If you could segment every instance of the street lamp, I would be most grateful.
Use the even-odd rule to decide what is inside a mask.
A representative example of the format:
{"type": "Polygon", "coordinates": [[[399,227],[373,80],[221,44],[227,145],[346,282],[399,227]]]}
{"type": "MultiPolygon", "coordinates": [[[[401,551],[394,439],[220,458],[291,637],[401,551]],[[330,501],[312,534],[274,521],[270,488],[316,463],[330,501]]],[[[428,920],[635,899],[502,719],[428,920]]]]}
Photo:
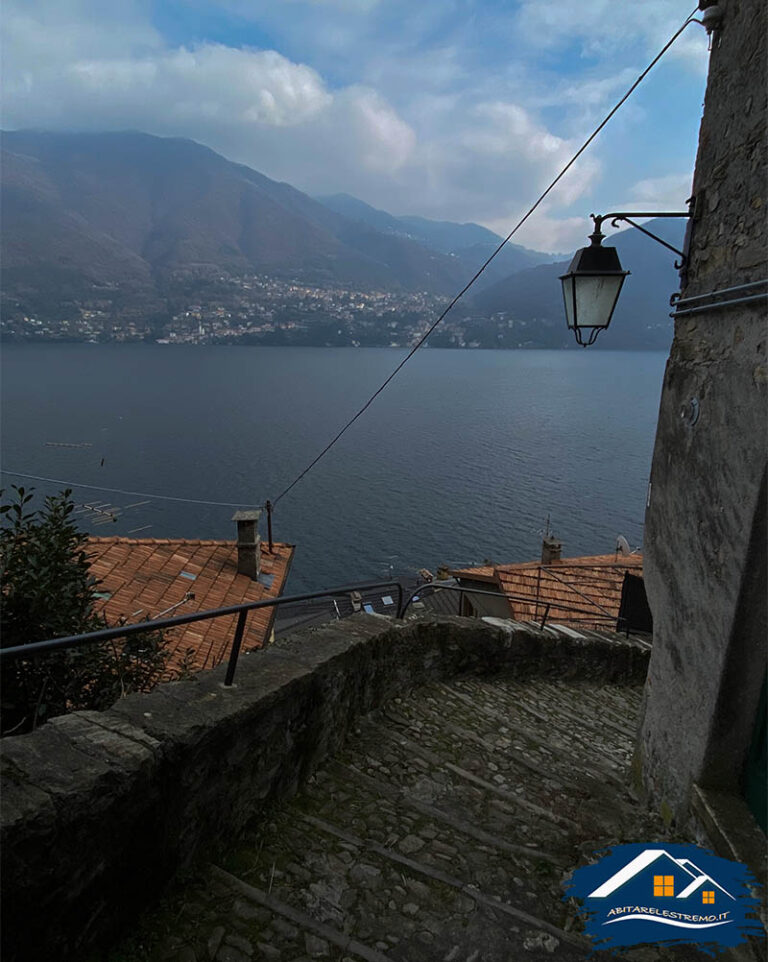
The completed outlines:
{"type": "Polygon", "coordinates": [[[602,247],[603,236],[596,221],[595,230],[590,236],[591,245],[577,251],[569,267],[568,272],[560,277],[562,283],[567,323],[581,346],[588,346],[593,343],[600,332],[608,327],[624,281],[629,272],[622,270],[616,247],[602,247]]]}
{"type": "Polygon", "coordinates": [[[599,333],[609,326],[624,280],[630,272],[622,269],[616,247],[602,247],[604,235],[601,230],[602,222],[609,218],[615,227],[622,219],[679,255],[681,259],[681,267],[685,259],[684,254],[629,218],[636,217],[691,217],[692,213],[654,213],[614,213],[603,215],[591,215],[594,223],[594,232],[590,235],[591,245],[577,251],[569,267],[568,272],[560,277],[562,283],[566,316],[568,328],[574,332],[577,343],[585,347],[594,343],[599,333]]]}

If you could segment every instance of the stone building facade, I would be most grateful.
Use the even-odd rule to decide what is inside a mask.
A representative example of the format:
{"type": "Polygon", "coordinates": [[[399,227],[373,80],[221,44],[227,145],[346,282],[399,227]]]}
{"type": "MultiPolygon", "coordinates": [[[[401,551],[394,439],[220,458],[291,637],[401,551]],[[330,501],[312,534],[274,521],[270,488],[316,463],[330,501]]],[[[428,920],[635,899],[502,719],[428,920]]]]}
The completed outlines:
{"type": "Polygon", "coordinates": [[[723,24],[714,36],[693,188],[697,213],[689,223],[689,257],[675,323],[675,336],[665,373],[649,491],[644,545],[646,585],[654,619],[654,649],[650,664],[636,768],[654,804],[675,819],[687,820],[701,790],[717,790],[746,805],[759,822],[759,802],[747,784],[765,748],[760,742],[766,672],[766,482],[768,301],[761,295],[768,272],[766,234],[766,7],[763,0],[718,0],[723,24]],[[749,284],[723,295],[701,296],[749,284]]]}

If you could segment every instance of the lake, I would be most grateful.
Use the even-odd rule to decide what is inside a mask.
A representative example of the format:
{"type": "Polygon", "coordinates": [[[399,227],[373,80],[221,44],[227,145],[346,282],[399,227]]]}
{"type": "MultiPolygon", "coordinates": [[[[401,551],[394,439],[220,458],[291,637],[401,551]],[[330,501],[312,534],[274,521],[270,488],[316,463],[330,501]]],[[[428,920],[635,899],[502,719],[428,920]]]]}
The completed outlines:
{"type": "MultiPolygon", "coordinates": [[[[618,534],[641,546],[646,492],[666,354],[645,352],[469,351],[422,349],[333,449],[277,506],[274,516],[274,539],[297,544],[288,590],[298,592],[451,564],[523,561],[537,559],[546,518],[564,543],[564,556],[613,552],[618,534]]],[[[277,496],[319,452],[404,356],[404,350],[76,344],[10,345],[2,353],[3,469],[88,484],[175,497],[253,505],[277,496]]],[[[91,534],[145,537],[234,538],[233,508],[154,499],[125,510],[116,523],[100,524],[97,514],[83,520],[91,534]]],[[[73,487],[77,502],[103,501],[122,508],[147,499],[73,487]]],[[[5,473],[2,484],[21,483],[53,494],[61,485],[25,481],[5,473]]]]}

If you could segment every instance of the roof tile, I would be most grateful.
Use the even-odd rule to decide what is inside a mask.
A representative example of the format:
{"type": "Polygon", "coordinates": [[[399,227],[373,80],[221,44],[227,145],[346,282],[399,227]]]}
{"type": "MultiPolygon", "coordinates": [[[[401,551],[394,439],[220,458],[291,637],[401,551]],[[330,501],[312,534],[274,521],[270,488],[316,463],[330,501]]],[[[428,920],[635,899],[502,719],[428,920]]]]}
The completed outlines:
{"type": "Polygon", "coordinates": [[[548,618],[550,622],[583,627],[604,627],[607,619],[614,620],[618,617],[625,572],[642,576],[642,556],[638,554],[626,555],[611,554],[562,559],[543,566],[539,561],[451,570],[453,576],[465,581],[490,581],[506,596],[512,618],[521,621],[541,621],[549,606],[548,618]]]}
{"type": "MultiPolygon", "coordinates": [[[[142,539],[89,537],[88,554],[92,573],[102,580],[99,589],[112,595],[97,605],[112,623],[122,618],[132,623],[154,616],[183,600],[188,591],[196,597],[181,604],[176,613],[187,613],[280,596],[284,589],[294,552],[293,545],[275,544],[274,556],[262,547],[262,564],[276,575],[270,588],[236,572],[236,542],[221,540],[142,539]],[[198,575],[195,581],[179,577],[182,569],[198,575]]],[[[237,617],[233,615],[175,628],[167,633],[169,656],[166,677],[178,675],[188,649],[193,649],[191,663],[195,669],[215,667],[228,656],[237,617]]],[[[274,609],[250,613],[244,643],[246,647],[260,647],[265,643],[272,622],[274,609]]]]}

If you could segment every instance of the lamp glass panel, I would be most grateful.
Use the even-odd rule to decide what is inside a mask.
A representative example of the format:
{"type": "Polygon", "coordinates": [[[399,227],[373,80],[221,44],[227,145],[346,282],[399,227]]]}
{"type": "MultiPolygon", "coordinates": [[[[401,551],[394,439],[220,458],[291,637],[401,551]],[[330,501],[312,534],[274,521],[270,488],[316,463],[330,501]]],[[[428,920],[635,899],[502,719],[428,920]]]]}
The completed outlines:
{"type": "Polygon", "coordinates": [[[573,275],[567,275],[562,278],[562,285],[567,325],[569,329],[574,329],[574,283],[575,279],[573,275]]]}
{"type": "Polygon", "coordinates": [[[604,328],[608,326],[624,279],[624,274],[611,275],[577,276],[576,281],[575,306],[576,310],[576,322],[579,327],[591,327],[604,328]]]}

